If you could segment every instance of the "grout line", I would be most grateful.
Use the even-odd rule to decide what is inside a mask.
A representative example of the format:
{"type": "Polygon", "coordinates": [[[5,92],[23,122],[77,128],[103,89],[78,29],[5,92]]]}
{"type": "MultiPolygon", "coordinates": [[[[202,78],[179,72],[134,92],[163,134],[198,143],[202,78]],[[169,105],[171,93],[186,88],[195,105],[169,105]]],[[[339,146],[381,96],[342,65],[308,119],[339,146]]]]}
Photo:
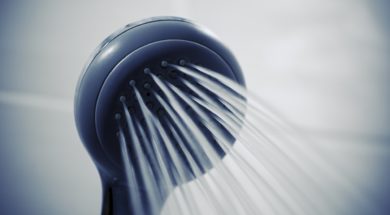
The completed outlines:
{"type": "Polygon", "coordinates": [[[10,105],[15,106],[20,106],[27,107],[57,111],[65,113],[73,113],[73,102],[72,100],[55,97],[46,96],[42,95],[29,93],[9,92],[0,92],[0,104],[10,105]]]}

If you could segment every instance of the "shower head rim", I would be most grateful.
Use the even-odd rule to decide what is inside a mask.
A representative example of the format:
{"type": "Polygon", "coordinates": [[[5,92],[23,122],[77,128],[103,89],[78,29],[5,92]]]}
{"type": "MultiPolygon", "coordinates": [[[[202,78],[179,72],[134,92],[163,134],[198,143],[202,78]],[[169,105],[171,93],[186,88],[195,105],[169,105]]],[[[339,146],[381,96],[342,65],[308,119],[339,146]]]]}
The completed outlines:
{"type": "Polygon", "coordinates": [[[150,53],[160,56],[156,53],[158,49],[163,49],[168,46],[172,48],[185,46],[187,51],[198,52],[202,52],[202,56],[207,54],[207,59],[213,62],[215,70],[222,72],[226,76],[232,78],[236,82],[235,72],[223,58],[211,49],[195,42],[184,40],[162,40],[149,44],[138,49],[129,54],[120,61],[110,72],[104,82],[99,92],[96,105],[95,106],[95,126],[98,139],[101,146],[109,159],[119,168],[122,166],[117,162],[118,158],[112,155],[117,154],[112,152],[113,146],[106,146],[113,143],[108,143],[105,132],[107,127],[107,117],[111,116],[110,114],[112,109],[105,104],[109,100],[114,102],[118,102],[119,95],[114,95],[118,92],[121,84],[116,84],[121,81],[125,83],[128,81],[125,77],[131,75],[131,73],[135,71],[137,67],[142,68],[142,65],[135,64],[132,62],[139,62],[139,59],[150,53]],[[129,71],[130,69],[134,69],[133,71],[129,71]]]}
{"type": "Polygon", "coordinates": [[[87,117],[92,115],[94,120],[95,113],[89,113],[88,108],[83,108],[83,105],[96,106],[98,93],[94,92],[90,93],[94,89],[89,89],[91,84],[98,91],[113,68],[127,55],[135,50],[135,48],[128,48],[128,44],[134,47],[133,40],[136,39],[135,43],[140,42],[145,44],[138,44],[137,48],[141,47],[151,42],[167,39],[173,39],[182,38],[186,40],[198,43],[207,47],[215,52],[225,60],[231,68],[238,75],[236,78],[240,84],[244,85],[244,80],[238,63],[233,55],[215,36],[208,33],[209,31],[205,32],[203,28],[186,19],[171,17],[159,17],[152,19],[147,19],[147,21],[142,21],[128,27],[116,34],[103,45],[98,47],[98,53],[94,54],[92,60],[86,65],[77,85],[75,99],[75,112],[76,126],[85,147],[90,154],[99,170],[109,174],[121,172],[106,156],[103,149],[100,145],[96,132],[95,120],[88,122],[87,117]],[[143,37],[145,29],[151,31],[157,32],[154,37],[149,38],[149,41],[143,37]],[[102,77],[96,79],[96,73],[102,77]]]}

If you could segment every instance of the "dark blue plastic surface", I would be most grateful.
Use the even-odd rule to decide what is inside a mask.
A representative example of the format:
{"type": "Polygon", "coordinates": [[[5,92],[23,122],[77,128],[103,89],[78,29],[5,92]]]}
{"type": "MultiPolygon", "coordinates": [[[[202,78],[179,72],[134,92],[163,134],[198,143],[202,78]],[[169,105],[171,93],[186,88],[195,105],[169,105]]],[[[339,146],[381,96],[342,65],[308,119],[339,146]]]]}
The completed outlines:
{"type": "Polygon", "coordinates": [[[151,59],[162,59],[166,56],[172,56],[176,51],[178,56],[188,57],[197,59],[211,69],[224,72],[225,76],[229,77],[244,86],[244,79],[238,63],[229,50],[213,36],[208,33],[201,27],[181,18],[169,17],[157,17],[132,24],[114,33],[101,43],[84,69],[79,81],[76,92],[74,108],[76,125],[81,139],[97,166],[102,178],[105,193],[109,193],[108,188],[118,184],[124,183],[123,171],[118,161],[118,147],[113,144],[116,140],[111,140],[114,130],[105,126],[108,121],[107,117],[110,117],[112,104],[118,97],[120,87],[127,81],[132,71],[138,70],[149,63],[151,59]]]}
{"type": "Polygon", "coordinates": [[[87,149],[92,156],[99,169],[105,172],[109,170],[111,176],[112,171],[117,170],[121,172],[113,162],[109,160],[101,145],[96,131],[95,118],[95,112],[97,99],[103,84],[109,74],[112,70],[123,58],[141,47],[157,41],[174,39],[194,42],[206,47],[220,56],[230,67],[234,74],[234,78],[239,84],[244,84],[244,81],[241,70],[236,60],[227,48],[200,27],[182,19],[168,18],[152,19],[145,22],[137,23],[134,27],[126,28],[121,33],[116,33],[114,37],[110,37],[109,41],[104,42],[102,49],[98,50],[97,54],[85,69],[77,87],[75,101],[75,114],[76,124],[81,138],[87,149]]]}

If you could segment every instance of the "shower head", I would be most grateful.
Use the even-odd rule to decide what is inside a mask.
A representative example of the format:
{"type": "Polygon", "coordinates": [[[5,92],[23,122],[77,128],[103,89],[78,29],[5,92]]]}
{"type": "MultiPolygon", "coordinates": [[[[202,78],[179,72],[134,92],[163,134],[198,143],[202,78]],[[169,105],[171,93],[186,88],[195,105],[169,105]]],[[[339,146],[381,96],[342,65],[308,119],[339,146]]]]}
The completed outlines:
{"type": "MultiPolygon", "coordinates": [[[[144,128],[146,123],[141,108],[137,102],[137,94],[131,89],[138,88],[138,95],[143,99],[151,114],[157,118],[164,117],[166,112],[163,106],[156,98],[155,92],[159,93],[162,89],[154,83],[153,77],[157,77],[167,81],[184,92],[191,94],[191,90],[181,82],[182,78],[192,83],[192,78],[186,74],[180,73],[174,65],[184,67],[188,65],[199,65],[214,71],[244,86],[244,80],[239,65],[231,52],[208,31],[192,22],[181,18],[171,17],[156,17],[127,25],[104,40],[94,53],[84,69],[77,87],[75,99],[75,119],[77,128],[82,141],[97,166],[102,179],[104,190],[104,214],[121,214],[118,204],[116,199],[126,200],[120,190],[132,188],[126,188],[124,165],[122,160],[120,144],[118,142],[118,125],[123,124],[124,117],[121,110],[124,104],[128,109],[130,114],[144,128]]],[[[215,141],[214,136],[204,127],[200,128],[211,144],[215,141]]],[[[224,156],[224,152],[215,143],[213,146],[221,157],[224,156]]],[[[232,135],[226,132],[232,143],[235,141],[232,135]]],[[[193,175],[189,169],[187,180],[191,179],[193,175]]],[[[201,171],[206,172],[212,166],[208,165],[201,171]]],[[[175,181],[177,185],[186,181],[175,181]]],[[[187,105],[185,111],[192,111],[187,105]]],[[[212,91],[208,94],[213,97],[212,91]]]]}

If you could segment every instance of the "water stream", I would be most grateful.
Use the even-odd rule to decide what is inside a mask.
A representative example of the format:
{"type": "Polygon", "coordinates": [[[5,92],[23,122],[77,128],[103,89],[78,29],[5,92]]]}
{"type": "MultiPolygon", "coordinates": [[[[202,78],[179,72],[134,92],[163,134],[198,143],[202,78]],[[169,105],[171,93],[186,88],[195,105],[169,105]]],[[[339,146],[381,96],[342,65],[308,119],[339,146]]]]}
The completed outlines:
{"type": "Polygon", "coordinates": [[[177,82],[173,83],[160,77],[152,72],[148,74],[154,82],[150,93],[161,108],[157,113],[150,108],[134,83],[131,87],[141,111],[136,118],[123,101],[123,110],[118,115],[118,143],[121,147],[123,163],[127,173],[128,184],[131,189],[129,204],[136,215],[175,214],[187,214],[191,215],[206,214],[265,214],[269,215],[276,214],[284,215],[289,214],[303,215],[320,214],[347,214],[351,211],[349,203],[353,203],[362,214],[376,214],[373,205],[349,179],[313,144],[295,132],[293,127],[279,116],[255,95],[240,85],[218,73],[197,65],[189,64],[184,66],[168,65],[179,73],[177,82]],[[119,123],[120,119],[124,119],[125,123],[119,123]]]}

